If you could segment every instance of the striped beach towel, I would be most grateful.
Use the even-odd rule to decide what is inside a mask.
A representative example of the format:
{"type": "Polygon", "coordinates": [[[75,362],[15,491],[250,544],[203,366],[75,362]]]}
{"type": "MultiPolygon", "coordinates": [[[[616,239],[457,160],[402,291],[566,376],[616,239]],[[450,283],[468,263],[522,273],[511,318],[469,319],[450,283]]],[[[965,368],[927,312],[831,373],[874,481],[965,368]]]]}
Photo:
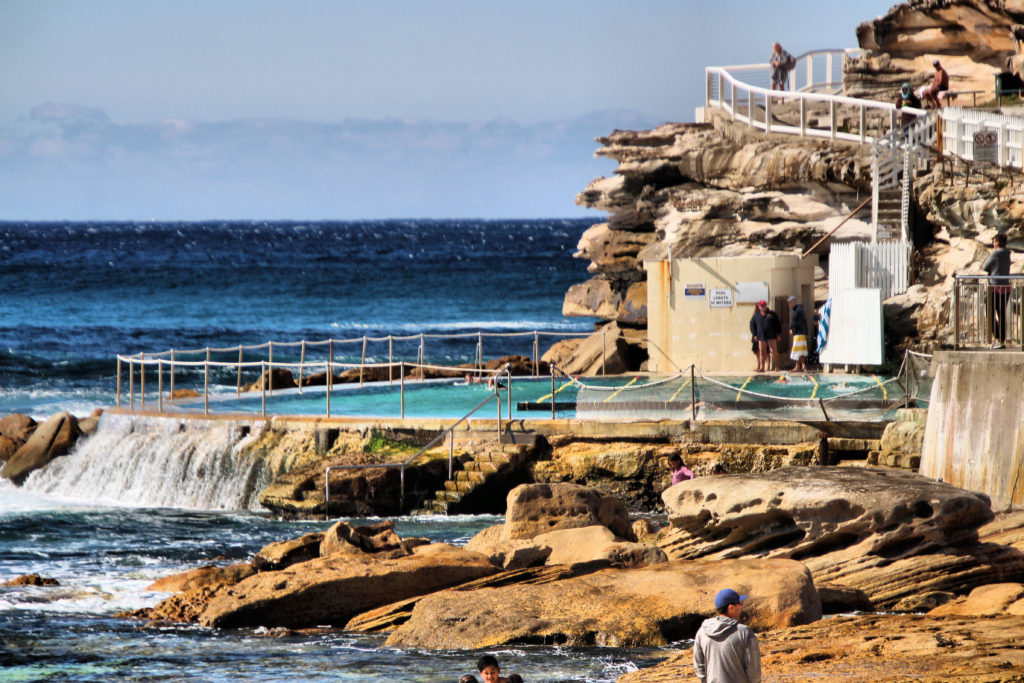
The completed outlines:
{"type": "Polygon", "coordinates": [[[826,347],[828,339],[831,304],[831,298],[828,298],[820,311],[820,315],[817,338],[817,352],[820,354],[822,350],[826,347]]]}

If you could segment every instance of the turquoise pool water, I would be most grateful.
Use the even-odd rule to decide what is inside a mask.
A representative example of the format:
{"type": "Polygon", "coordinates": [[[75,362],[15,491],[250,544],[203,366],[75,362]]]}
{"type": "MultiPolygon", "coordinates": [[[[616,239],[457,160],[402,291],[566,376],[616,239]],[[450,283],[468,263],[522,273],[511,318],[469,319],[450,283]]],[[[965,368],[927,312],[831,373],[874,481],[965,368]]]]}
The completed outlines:
{"type": "MultiPolygon", "coordinates": [[[[676,413],[692,415],[692,399],[710,416],[716,411],[812,410],[815,416],[821,416],[819,398],[829,409],[855,405],[876,410],[883,404],[903,399],[902,389],[888,378],[845,375],[781,375],[762,375],[747,377],[696,378],[695,388],[687,376],[666,378],[644,377],[586,378],[579,383],[561,379],[554,383],[557,418],[587,417],[589,413],[606,420],[618,414],[632,418],[676,413]]],[[[402,417],[413,418],[455,418],[463,416],[494,393],[484,384],[468,384],[460,380],[407,381],[403,384],[395,382],[335,385],[330,396],[331,416],[402,417]]],[[[276,390],[268,394],[250,393],[238,398],[228,388],[211,392],[209,412],[307,416],[328,414],[328,399],[325,387],[309,387],[302,389],[276,390]]],[[[552,379],[513,377],[511,387],[512,419],[551,418],[552,379]]],[[[204,399],[163,403],[166,411],[203,412],[204,399]]],[[[497,418],[497,402],[492,400],[475,414],[479,419],[497,418]]],[[[504,388],[501,392],[501,418],[508,419],[508,393],[504,388]]],[[[151,396],[146,407],[152,409],[155,401],[151,396]]]]}

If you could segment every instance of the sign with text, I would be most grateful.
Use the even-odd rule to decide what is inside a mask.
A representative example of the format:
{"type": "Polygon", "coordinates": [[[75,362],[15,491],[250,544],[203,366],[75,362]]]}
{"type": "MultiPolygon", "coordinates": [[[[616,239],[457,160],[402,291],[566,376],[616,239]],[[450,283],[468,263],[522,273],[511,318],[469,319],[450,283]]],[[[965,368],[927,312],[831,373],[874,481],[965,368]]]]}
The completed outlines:
{"type": "Polygon", "coordinates": [[[733,290],[730,288],[711,288],[709,294],[709,306],[713,308],[727,308],[732,307],[734,303],[733,290]]]}
{"type": "Polygon", "coordinates": [[[974,134],[973,139],[973,157],[974,161],[994,163],[998,162],[998,131],[987,129],[982,129],[974,134]]]}
{"type": "Polygon", "coordinates": [[[684,298],[687,300],[703,300],[705,297],[705,285],[701,282],[696,284],[686,284],[684,287],[684,298]]]}

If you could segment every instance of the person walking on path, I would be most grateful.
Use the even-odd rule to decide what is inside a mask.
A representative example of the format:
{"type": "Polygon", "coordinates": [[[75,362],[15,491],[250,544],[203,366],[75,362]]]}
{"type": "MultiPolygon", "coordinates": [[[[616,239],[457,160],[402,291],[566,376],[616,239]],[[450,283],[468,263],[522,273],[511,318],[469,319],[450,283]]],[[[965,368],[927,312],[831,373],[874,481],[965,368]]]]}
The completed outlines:
{"type": "Polygon", "coordinates": [[[940,61],[936,59],[932,62],[935,69],[932,85],[921,93],[926,104],[930,104],[934,108],[941,108],[940,93],[945,92],[949,90],[949,77],[948,73],[941,65],[940,61]]]}
{"type": "Polygon", "coordinates": [[[1005,343],[1007,324],[1007,305],[1011,288],[1010,280],[1006,278],[1010,273],[1010,252],[1007,248],[1007,238],[1005,234],[999,233],[994,236],[992,244],[993,250],[983,264],[982,269],[991,276],[989,283],[988,297],[989,311],[989,322],[991,333],[995,340],[990,348],[997,349],[1005,349],[1005,343]]]}
{"type": "Polygon", "coordinates": [[[755,311],[750,321],[750,329],[752,336],[758,343],[757,365],[756,372],[766,372],[770,355],[773,370],[780,370],[780,361],[778,349],[778,337],[782,330],[780,321],[776,313],[767,307],[766,301],[762,300],[757,303],[755,311]]]}
{"type": "Polygon", "coordinates": [[[761,683],[761,656],[757,637],[749,627],[739,623],[743,608],[742,602],[748,597],[728,588],[718,591],[714,601],[718,615],[705,620],[697,632],[693,649],[693,664],[695,673],[702,683],[761,683]]]}
{"type": "Polygon", "coordinates": [[[794,372],[806,372],[806,358],[808,353],[807,340],[807,322],[803,307],[795,296],[790,296],[787,300],[790,310],[790,329],[792,336],[792,346],[790,356],[795,363],[794,372]]]}
{"type": "Polygon", "coordinates": [[[772,47],[772,51],[769,59],[769,63],[771,68],[771,90],[786,90],[788,85],[788,77],[789,71],[795,67],[795,60],[791,54],[782,48],[781,43],[775,42],[772,47]]]}

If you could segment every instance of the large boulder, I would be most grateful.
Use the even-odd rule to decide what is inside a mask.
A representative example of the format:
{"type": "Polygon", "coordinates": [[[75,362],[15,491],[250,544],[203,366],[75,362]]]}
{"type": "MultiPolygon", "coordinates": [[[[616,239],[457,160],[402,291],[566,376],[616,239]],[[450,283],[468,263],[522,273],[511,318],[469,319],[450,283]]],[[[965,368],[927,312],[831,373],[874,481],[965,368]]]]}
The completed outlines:
{"type": "MultiPolygon", "coordinates": [[[[619,374],[629,370],[628,356],[629,346],[622,330],[614,321],[582,340],[564,340],[553,345],[543,356],[542,361],[556,365],[562,372],[572,375],[594,376],[619,374]]],[[[614,306],[618,307],[622,300],[616,299],[614,306]]]]}
{"type": "Polygon", "coordinates": [[[538,535],[532,541],[536,547],[550,549],[544,563],[549,565],[582,563],[603,560],[615,565],[630,567],[646,566],[667,561],[667,555],[657,546],[625,541],[616,537],[607,527],[596,525],[586,527],[558,530],[538,535]]]}
{"type": "Polygon", "coordinates": [[[555,581],[481,588],[470,591],[455,589],[431,594],[417,601],[410,618],[389,636],[387,644],[402,647],[484,649],[520,643],[554,643],[572,646],[659,647],[694,635],[701,621],[714,613],[713,598],[718,589],[729,586],[751,596],[746,604],[750,623],[757,630],[809,623],[821,617],[821,605],[807,568],[791,560],[734,561],[664,563],[637,569],[607,568],[555,581]]]}
{"type": "Polygon", "coordinates": [[[247,562],[224,567],[212,565],[208,565],[184,572],[161,578],[149,585],[146,590],[160,592],[174,592],[189,591],[199,589],[209,589],[233,585],[257,573],[256,568],[247,562]]]}
{"type": "Polygon", "coordinates": [[[324,538],[324,534],[320,532],[312,532],[295,539],[291,539],[271,543],[261,549],[253,558],[252,565],[260,571],[276,571],[295,564],[317,558],[320,554],[321,543],[324,538]]]}
{"type": "Polygon", "coordinates": [[[601,494],[593,489],[574,484],[562,483],[547,484],[526,484],[518,486],[508,493],[503,539],[532,538],[540,534],[561,529],[567,529],[599,525],[607,527],[619,538],[631,541],[636,541],[628,514],[623,504],[616,499],[601,494]]]}
{"type": "Polygon", "coordinates": [[[979,527],[994,518],[986,495],[963,490],[919,476],[898,471],[824,467],[786,467],[766,473],[699,478],[670,487],[662,494],[672,526],[660,543],[671,559],[762,557],[786,557],[806,563],[816,581],[862,589],[877,606],[888,607],[924,588],[960,592],[1024,569],[1024,554],[1012,546],[979,542],[979,527]]]}
{"type": "Polygon", "coordinates": [[[414,548],[412,554],[403,557],[380,559],[368,553],[338,553],[290,566],[279,571],[257,574],[214,596],[198,618],[203,626],[226,628],[256,626],[301,628],[322,625],[343,626],[354,615],[378,606],[424,594],[492,574],[499,571],[482,555],[445,544],[431,544],[414,548]]]}
{"type": "Polygon", "coordinates": [[[3,436],[20,445],[26,441],[37,427],[37,423],[32,417],[22,414],[11,414],[0,418],[0,436],[3,436]]]}
{"type": "Polygon", "coordinates": [[[29,474],[37,469],[44,467],[54,458],[67,454],[73,447],[80,433],[76,418],[68,413],[60,413],[53,416],[37,427],[25,443],[9,458],[0,472],[0,476],[12,480],[16,485],[21,485],[29,474]]]}

